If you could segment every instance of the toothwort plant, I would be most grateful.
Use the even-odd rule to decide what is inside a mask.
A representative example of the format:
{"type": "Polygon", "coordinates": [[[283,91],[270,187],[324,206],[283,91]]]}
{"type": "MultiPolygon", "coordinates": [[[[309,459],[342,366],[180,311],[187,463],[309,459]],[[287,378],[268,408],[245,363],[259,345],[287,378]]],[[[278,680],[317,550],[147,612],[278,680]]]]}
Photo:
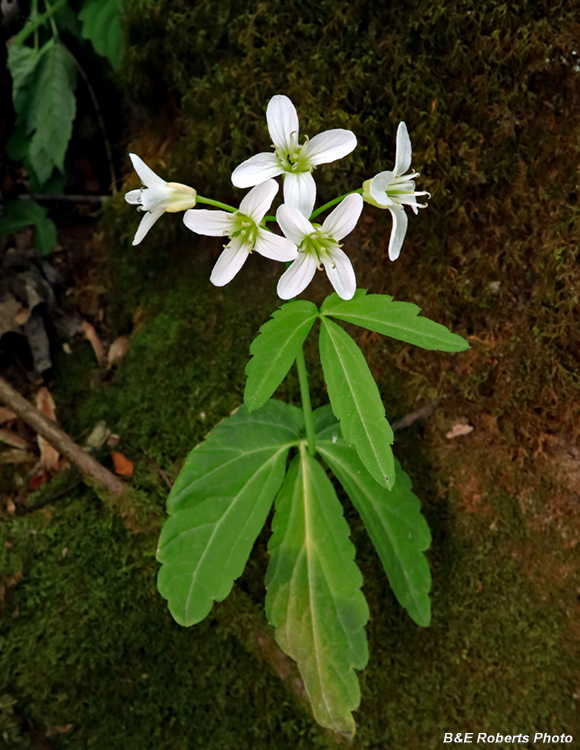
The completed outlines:
{"type": "Polygon", "coordinates": [[[277,294],[286,301],[305,291],[317,270],[324,270],[335,291],[319,307],[307,300],[288,301],[276,310],[251,344],[243,406],[217,426],[190,454],[167,500],[168,518],[160,535],[158,587],[177,622],[188,627],[206,618],[214,603],[227,597],[242,570],[273,505],[275,509],[266,579],[266,613],[281,648],[297,662],[318,723],[352,737],[355,727],[352,714],[361,701],[356,671],[364,668],[369,658],[365,628],[370,613],[361,589],[363,581],[340,502],[322,461],[330,468],[362,517],[398,601],[420,627],[430,624],[430,572],[424,553],[431,543],[430,533],[410,481],[392,453],[393,434],[376,384],[358,344],[336,321],[343,321],[431,350],[458,352],[469,347],[465,340],[437,323],[420,316],[418,306],[356,288],[355,270],[339,243],[355,229],[365,202],[390,211],[393,221],[388,256],[398,258],[407,228],[406,205],[417,213],[424,191],[415,191],[416,172],[411,172],[411,142],[404,122],[398,126],[394,169],[376,174],[359,188],[316,209],[315,167],[344,157],[356,148],[356,135],[344,129],[328,130],[300,144],[297,111],[288,97],[277,94],[268,104],[266,117],[275,152],[254,155],[235,169],[231,180],[236,187],[251,188],[237,208],[201,196],[192,188],[160,179],[136,155],[130,155],[144,187],[127,193],[126,200],[145,212],[133,244],[138,244],[164,212],[185,211],[184,224],[195,233],[228,239],[209,279],[218,287],[230,282],[254,251],[275,261],[290,262],[278,281],[277,294]],[[303,343],[318,319],[320,323],[319,352],[330,404],[312,411],[303,343]],[[296,362],[303,409],[270,398],[296,362]],[[274,217],[266,215],[278,191],[277,177],[282,175],[284,201],[274,217]],[[283,234],[277,234],[268,227],[275,219],[283,234]],[[321,225],[315,219],[333,206],[321,225]]]}

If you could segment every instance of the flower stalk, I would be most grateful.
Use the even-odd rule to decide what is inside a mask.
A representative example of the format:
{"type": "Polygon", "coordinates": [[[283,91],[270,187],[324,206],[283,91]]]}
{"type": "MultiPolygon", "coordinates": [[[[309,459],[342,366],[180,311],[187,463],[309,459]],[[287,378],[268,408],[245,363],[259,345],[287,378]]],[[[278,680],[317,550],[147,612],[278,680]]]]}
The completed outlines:
{"type": "Polygon", "coordinates": [[[303,347],[300,348],[296,358],[296,364],[298,373],[305,424],[306,433],[308,444],[308,452],[310,456],[314,457],[316,453],[316,443],[308,380],[303,347]]]}

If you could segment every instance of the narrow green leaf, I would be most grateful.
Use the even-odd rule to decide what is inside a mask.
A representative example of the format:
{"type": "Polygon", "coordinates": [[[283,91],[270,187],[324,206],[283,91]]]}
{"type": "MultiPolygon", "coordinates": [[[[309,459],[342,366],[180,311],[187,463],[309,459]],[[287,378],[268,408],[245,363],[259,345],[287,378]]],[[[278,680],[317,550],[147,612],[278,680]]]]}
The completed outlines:
{"type": "Polygon", "coordinates": [[[341,435],[340,426],[332,414],[330,407],[323,407],[314,413],[317,448],[343,486],[362,518],[379,556],[397,599],[417,624],[427,626],[430,621],[430,600],[431,576],[427,560],[423,552],[430,547],[431,536],[427,523],[421,512],[419,499],[412,491],[411,481],[395,458],[397,482],[391,493],[377,485],[360,460],[356,452],[345,443],[341,435]]]}
{"type": "Polygon", "coordinates": [[[272,318],[260,328],[260,333],[250,346],[250,351],[253,356],[246,368],[248,378],[245,389],[244,402],[249,411],[259,408],[270,398],[287,374],[295,360],[298,353],[318,314],[318,309],[313,303],[306,301],[295,301],[285,304],[272,314],[272,318]]]}
{"type": "Polygon", "coordinates": [[[72,126],[76,111],[76,101],[74,93],[76,82],[76,69],[69,53],[64,46],[53,38],[45,45],[33,78],[28,88],[30,97],[26,113],[26,127],[31,139],[28,155],[30,164],[40,184],[45,183],[50,177],[54,168],[64,171],[64,159],[72,131],[72,126]]]}
{"type": "Polygon", "coordinates": [[[32,201],[19,200],[7,203],[5,207],[6,214],[0,218],[0,236],[6,236],[29,226],[35,226],[35,245],[40,255],[46,255],[51,252],[56,243],[57,236],[54,222],[48,217],[46,208],[32,201]]]}
{"type": "Polygon", "coordinates": [[[385,417],[385,410],[377,387],[362,352],[350,336],[338,325],[323,317],[320,336],[320,351],[321,361],[333,412],[341,422],[343,435],[349,445],[354,445],[363,462],[376,481],[383,486],[392,488],[395,480],[394,458],[391,447],[394,437],[392,430],[385,417]]]}
{"type": "Polygon", "coordinates": [[[79,14],[79,18],[82,23],[82,34],[83,38],[90,40],[97,53],[108,58],[114,68],[119,69],[124,50],[124,39],[121,21],[123,6],[122,0],[87,0],[79,14]]]}
{"type": "Polygon", "coordinates": [[[294,458],[277,501],[269,550],[271,557],[266,580],[267,589],[266,608],[268,619],[276,629],[276,639],[283,650],[297,662],[317,720],[322,726],[353,736],[355,728],[351,712],[360,704],[360,691],[355,669],[364,669],[368,659],[368,649],[364,627],[368,619],[368,606],[361,591],[362,575],[354,561],[355,549],[349,538],[349,529],[333,487],[323,468],[302,446],[299,454],[294,458]]]}
{"type": "Polygon", "coordinates": [[[421,347],[430,350],[457,352],[470,348],[468,342],[460,336],[449,331],[446,327],[427,318],[419,317],[420,308],[412,303],[402,302],[394,302],[391,296],[373,294],[367,295],[365,290],[358,290],[350,301],[343,301],[336,293],[329,296],[322,305],[321,313],[421,347]]]}
{"type": "Polygon", "coordinates": [[[230,593],[235,579],[241,575],[255,541],[266,519],[274,499],[283,482],[289,448],[297,444],[303,424],[302,412],[295,407],[275,401],[271,401],[251,416],[244,407],[218,425],[204,442],[191,452],[168,498],[167,508],[170,515],[164,525],[159,542],[158,559],[162,564],[158,579],[158,590],[167,601],[172,615],[180,625],[191,625],[201,621],[209,612],[214,601],[221,601],[230,593]]]}

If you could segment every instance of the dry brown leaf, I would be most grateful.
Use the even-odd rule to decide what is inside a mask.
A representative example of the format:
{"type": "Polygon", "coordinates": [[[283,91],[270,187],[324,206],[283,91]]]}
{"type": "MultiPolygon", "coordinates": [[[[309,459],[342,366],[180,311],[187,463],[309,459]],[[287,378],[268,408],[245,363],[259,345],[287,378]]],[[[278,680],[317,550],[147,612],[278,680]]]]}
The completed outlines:
{"type": "Polygon", "coordinates": [[[5,407],[0,407],[0,424],[4,424],[4,423],[13,421],[17,419],[17,415],[9,409],[5,407]]]}
{"type": "Polygon", "coordinates": [[[115,451],[111,451],[111,455],[113,459],[114,467],[115,472],[120,475],[129,477],[133,476],[134,470],[134,466],[132,462],[123,454],[115,451]]]}
{"type": "Polygon", "coordinates": [[[14,448],[14,449],[7,450],[0,452],[0,464],[15,464],[32,463],[36,461],[36,456],[28,451],[14,448]]]}
{"type": "Polygon", "coordinates": [[[30,447],[29,443],[11,430],[3,428],[0,428],[0,441],[15,448],[26,450],[30,447]]]}
{"type": "Polygon", "coordinates": [[[102,365],[104,360],[104,351],[100,340],[93,326],[85,320],[80,327],[85,337],[90,343],[93,348],[97,360],[100,366],[102,365]]]}
{"type": "Polygon", "coordinates": [[[469,425],[465,419],[461,419],[452,425],[452,429],[445,434],[448,439],[452,439],[457,437],[466,435],[470,433],[474,430],[473,426],[469,425]]]}
{"type": "Polygon", "coordinates": [[[107,357],[107,367],[110,368],[120,363],[127,352],[130,343],[129,336],[123,335],[114,340],[109,349],[107,357]]]}
{"type": "MultiPolygon", "coordinates": [[[[54,472],[58,471],[58,465],[60,454],[54,447],[50,445],[46,439],[39,435],[36,435],[41,456],[41,464],[47,471],[54,472]]],[[[37,409],[49,419],[56,421],[56,414],[55,405],[49,390],[45,387],[41,387],[38,392],[36,398],[36,403],[37,409]]]]}
{"type": "Polygon", "coordinates": [[[112,447],[114,447],[118,445],[120,441],[120,436],[116,434],[112,434],[108,437],[107,442],[107,446],[112,447]]]}
{"type": "Polygon", "coordinates": [[[6,508],[9,513],[14,514],[16,510],[16,508],[15,504],[11,498],[6,498],[6,508]]]}
{"type": "Polygon", "coordinates": [[[19,313],[15,316],[14,321],[19,325],[24,325],[28,320],[30,316],[30,310],[26,309],[27,308],[22,308],[19,313]]]}
{"type": "Polygon", "coordinates": [[[47,728],[45,734],[46,738],[60,734],[64,734],[68,732],[73,728],[73,724],[70,723],[65,725],[59,726],[58,725],[47,728]]]}

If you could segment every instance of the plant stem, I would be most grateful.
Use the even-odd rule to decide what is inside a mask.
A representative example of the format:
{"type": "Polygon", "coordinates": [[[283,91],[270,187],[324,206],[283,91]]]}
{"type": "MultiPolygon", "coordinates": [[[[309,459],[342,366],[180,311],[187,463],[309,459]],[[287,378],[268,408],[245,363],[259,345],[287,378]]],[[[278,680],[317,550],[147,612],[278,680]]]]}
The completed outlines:
{"type": "Polygon", "coordinates": [[[296,362],[299,380],[305,423],[306,432],[308,443],[308,452],[310,456],[314,456],[316,452],[316,446],[312,412],[307,373],[303,348],[301,347],[296,358],[296,362]]]}
{"type": "Polygon", "coordinates": [[[196,198],[196,203],[200,203],[209,205],[226,210],[226,211],[233,212],[239,210],[227,204],[208,198],[203,197],[198,194],[196,198]]]}
{"type": "Polygon", "coordinates": [[[53,34],[53,35],[58,41],[59,37],[58,30],[55,23],[53,16],[52,8],[48,0],[44,0],[47,10],[50,14],[49,19],[53,34]]]}
{"type": "Polygon", "coordinates": [[[356,193],[362,194],[363,188],[358,189],[342,195],[330,201],[319,208],[312,213],[310,217],[310,221],[317,216],[329,208],[341,202],[349,195],[356,193]]]}
{"type": "Polygon", "coordinates": [[[17,45],[23,44],[26,39],[48,20],[54,16],[56,12],[68,2],[68,0],[57,0],[57,2],[48,10],[44,14],[38,15],[34,20],[31,18],[17,35],[15,35],[11,43],[17,45]]]}
{"type": "MultiPolygon", "coordinates": [[[[30,18],[33,22],[38,16],[38,0],[32,0],[30,18]]],[[[36,28],[34,32],[34,48],[37,52],[39,45],[39,37],[38,28],[36,28]]]]}

